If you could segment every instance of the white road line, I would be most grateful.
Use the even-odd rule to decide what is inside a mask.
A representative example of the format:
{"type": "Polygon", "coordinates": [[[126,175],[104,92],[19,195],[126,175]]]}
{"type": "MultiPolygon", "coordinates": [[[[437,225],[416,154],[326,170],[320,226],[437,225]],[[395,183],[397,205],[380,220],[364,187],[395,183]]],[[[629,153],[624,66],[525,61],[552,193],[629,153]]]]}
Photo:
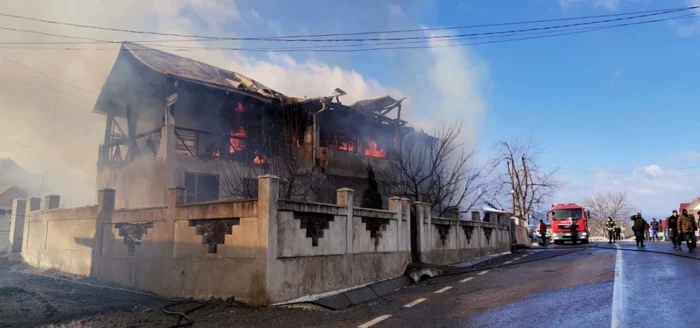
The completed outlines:
{"type": "Polygon", "coordinates": [[[392,316],[390,315],[383,315],[381,316],[376,318],[357,327],[360,328],[368,328],[384,320],[385,320],[392,316]]]}
{"type": "Polygon", "coordinates": [[[473,279],[473,277],[470,277],[466,278],[462,280],[459,281],[462,283],[467,282],[473,279]]]}
{"type": "Polygon", "coordinates": [[[483,275],[487,273],[489,271],[487,270],[477,273],[477,275],[483,275]]]}
{"type": "Polygon", "coordinates": [[[513,262],[514,261],[508,261],[504,262],[504,264],[509,264],[513,262]]]}
{"type": "Polygon", "coordinates": [[[436,293],[442,293],[454,287],[450,286],[447,286],[449,287],[445,287],[435,292],[436,293]]]}
{"type": "Polygon", "coordinates": [[[420,298],[416,300],[403,306],[405,308],[410,308],[426,300],[426,298],[420,298]]]}
{"type": "Polygon", "coordinates": [[[615,244],[616,249],[615,275],[613,288],[613,292],[611,316],[611,328],[618,328],[624,326],[624,313],[623,302],[625,302],[624,278],[622,270],[623,268],[622,252],[618,244],[615,244]]]}

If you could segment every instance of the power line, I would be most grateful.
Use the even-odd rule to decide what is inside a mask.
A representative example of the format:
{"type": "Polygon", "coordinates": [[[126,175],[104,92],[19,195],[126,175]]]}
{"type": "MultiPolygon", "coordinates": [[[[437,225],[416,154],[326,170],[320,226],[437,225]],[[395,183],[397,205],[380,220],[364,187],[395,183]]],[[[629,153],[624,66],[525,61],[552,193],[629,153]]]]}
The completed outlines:
{"type": "Polygon", "coordinates": [[[97,96],[97,94],[95,93],[75,85],[61,80],[53,77],[29,67],[22,64],[16,61],[7,58],[2,56],[0,56],[0,58],[15,64],[26,69],[43,76],[49,79],[66,85],[74,88],[81,91],[97,96]]]}
{"type": "Polygon", "coordinates": [[[632,13],[627,13],[556,19],[507,23],[486,24],[465,26],[458,26],[438,28],[383,31],[326,34],[283,36],[279,37],[223,37],[173,33],[113,28],[91,25],[87,25],[49,20],[4,13],[0,13],[1,16],[47,23],[77,27],[130,33],[205,39],[241,41],[266,41],[289,42],[343,42],[400,40],[454,38],[466,36],[506,33],[517,31],[539,30],[587,25],[646,17],[696,9],[700,6],[693,6],[671,9],[666,9],[632,13]],[[465,34],[430,36],[397,37],[389,38],[354,38],[332,39],[315,39],[319,37],[361,35],[384,34],[431,31],[453,29],[463,29],[481,27],[489,27],[528,24],[582,19],[599,18],[603,17],[619,17],[611,19],[590,22],[559,25],[518,30],[465,34]]]}
{"type": "MultiPolygon", "coordinates": [[[[557,31],[547,31],[551,34],[529,37],[512,38],[508,39],[465,43],[456,43],[440,45],[400,46],[345,49],[321,49],[317,46],[294,48],[258,48],[236,47],[178,47],[168,48],[169,51],[182,52],[197,50],[241,51],[248,52],[356,52],[361,52],[385,50],[414,49],[441,48],[448,48],[475,45],[510,42],[534,39],[546,38],[565,35],[577,34],[627,26],[653,23],[665,21],[689,18],[699,18],[693,14],[685,14],[683,15],[653,20],[595,27],[582,28],[571,30],[567,32],[553,33],[557,31]]],[[[86,51],[152,51],[152,49],[128,49],[106,48],[88,48],[82,47],[78,48],[64,47],[0,47],[0,49],[9,50],[45,50],[86,51]]],[[[395,43],[398,44],[404,44],[409,42],[395,43]]]]}

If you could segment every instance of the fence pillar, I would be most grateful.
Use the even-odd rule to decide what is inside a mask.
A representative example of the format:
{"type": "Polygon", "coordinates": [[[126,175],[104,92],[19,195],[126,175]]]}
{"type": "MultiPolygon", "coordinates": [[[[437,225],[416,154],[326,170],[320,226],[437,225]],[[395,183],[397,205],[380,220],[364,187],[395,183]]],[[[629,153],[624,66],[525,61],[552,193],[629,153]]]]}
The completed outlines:
{"type": "Polygon", "coordinates": [[[12,257],[12,253],[21,253],[22,249],[23,241],[23,234],[25,222],[25,216],[27,199],[15,199],[13,201],[9,235],[9,243],[8,252],[12,257]]]}
{"type": "Polygon", "coordinates": [[[423,254],[427,250],[426,239],[426,230],[424,224],[424,212],[423,208],[424,204],[421,202],[414,202],[414,208],[416,221],[417,237],[417,241],[416,245],[421,262],[422,260],[423,254]]]}
{"type": "MultiPolygon", "coordinates": [[[[97,209],[96,226],[94,240],[95,244],[93,251],[92,261],[93,265],[93,272],[98,270],[99,266],[99,260],[103,246],[103,231],[106,224],[111,224],[111,220],[112,212],[115,208],[115,201],[116,191],[113,189],[104,189],[98,190],[97,209]]],[[[110,225],[109,229],[111,229],[110,225]]]]}
{"type": "Polygon", "coordinates": [[[280,272],[275,272],[272,269],[277,256],[277,223],[278,209],[279,187],[279,178],[273,175],[263,175],[258,178],[258,238],[257,253],[258,273],[265,278],[260,280],[260,285],[250,287],[253,290],[251,300],[254,305],[269,305],[269,290],[271,283],[274,287],[275,275],[283,274],[280,272]]]}
{"type": "Polygon", "coordinates": [[[395,217],[397,221],[397,232],[398,230],[397,239],[397,246],[398,246],[397,250],[401,250],[401,247],[403,239],[403,230],[402,219],[401,198],[399,197],[389,197],[389,211],[393,212],[395,217]]]}
{"type": "Polygon", "coordinates": [[[404,228],[404,232],[403,236],[405,237],[402,250],[410,252],[411,248],[411,236],[413,228],[411,224],[411,211],[410,200],[407,198],[401,198],[402,211],[406,216],[406,222],[407,223],[403,224],[404,228]]]}
{"type": "Polygon", "coordinates": [[[353,230],[353,220],[354,216],[353,212],[354,190],[347,188],[342,188],[337,190],[337,205],[345,207],[347,215],[346,218],[346,253],[350,254],[354,253],[353,242],[354,233],[353,230]]]}
{"type": "Polygon", "coordinates": [[[46,195],[44,201],[44,207],[45,211],[47,211],[53,209],[58,209],[60,206],[60,196],[58,195],[46,195]]]}

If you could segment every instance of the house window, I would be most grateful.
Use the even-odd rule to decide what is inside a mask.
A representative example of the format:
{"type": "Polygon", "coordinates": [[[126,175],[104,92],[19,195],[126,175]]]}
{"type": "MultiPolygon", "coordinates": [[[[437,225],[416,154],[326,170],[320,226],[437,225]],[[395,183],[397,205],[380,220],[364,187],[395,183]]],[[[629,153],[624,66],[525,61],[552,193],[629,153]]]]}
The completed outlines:
{"type": "Polygon", "coordinates": [[[185,172],[186,203],[196,203],[214,201],[219,200],[219,175],[185,172]]]}

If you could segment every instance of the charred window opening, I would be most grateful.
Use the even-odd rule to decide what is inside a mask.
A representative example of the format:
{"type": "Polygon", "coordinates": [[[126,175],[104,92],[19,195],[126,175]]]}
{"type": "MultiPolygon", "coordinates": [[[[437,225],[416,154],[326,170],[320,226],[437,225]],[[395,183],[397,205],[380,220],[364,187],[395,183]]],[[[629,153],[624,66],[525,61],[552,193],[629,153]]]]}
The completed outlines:
{"type": "Polygon", "coordinates": [[[325,122],[321,125],[319,133],[319,146],[350,152],[357,152],[357,134],[355,129],[352,125],[342,124],[342,121],[336,121],[332,123],[327,123],[325,122]]]}
{"type": "Polygon", "coordinates": [[[214,201],[219,200],[219,175],[185,172],[186,203],[196,203],[214,201]]]}
{"type": "Polygon", "coordinates": [[[363,137],[363,153],[368,156],[380,158],[387,158],[398,152],[399,144],[398,136],[394,129],[383,126],[375,126],[366,128],[364,133],[362,133],[363,137]]]}

